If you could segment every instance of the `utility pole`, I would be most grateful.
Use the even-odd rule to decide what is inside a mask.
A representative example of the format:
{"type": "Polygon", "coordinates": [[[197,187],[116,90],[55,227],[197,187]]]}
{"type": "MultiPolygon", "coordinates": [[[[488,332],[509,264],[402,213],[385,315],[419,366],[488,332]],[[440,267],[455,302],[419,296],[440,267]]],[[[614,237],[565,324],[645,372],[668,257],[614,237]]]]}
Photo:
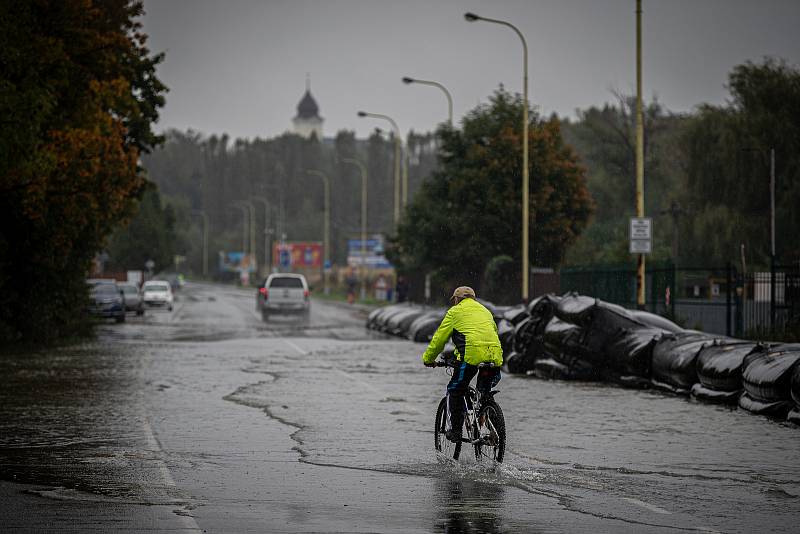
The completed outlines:
{"type": "MultiPolygon", "coordinates": [[[[642,104],[642,56],[641,37],[642,33],[641,22],[642,9],[640,0],[636,0],[636,84],[637,88],[636,101],[636,213],[639,218],[644,218],[644,144],[642,104]]],[[[645,254],[639,254],[637,264],[637,306],[640,310],[645,308],[645,254]]]]}

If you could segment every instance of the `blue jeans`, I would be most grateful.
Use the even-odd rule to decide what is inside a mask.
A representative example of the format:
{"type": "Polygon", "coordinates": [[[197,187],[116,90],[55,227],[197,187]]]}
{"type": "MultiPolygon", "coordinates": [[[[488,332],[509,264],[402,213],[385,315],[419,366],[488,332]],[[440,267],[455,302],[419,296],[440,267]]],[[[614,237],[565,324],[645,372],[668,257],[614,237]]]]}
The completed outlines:
{"type": "Polygon", "coordinates": [[[482,394],[488,393],[498,383],[501,378],[500,370],[495,368],[482,368],[460,361],[458,367],[455,368],[451,379],[447,386],[448,414],[451,428],[460,432],[463,425],[465,409],[465,402],[464,397],[468,389],[469,384],[474,376],[478,374],[476,389],[482,394]]]}

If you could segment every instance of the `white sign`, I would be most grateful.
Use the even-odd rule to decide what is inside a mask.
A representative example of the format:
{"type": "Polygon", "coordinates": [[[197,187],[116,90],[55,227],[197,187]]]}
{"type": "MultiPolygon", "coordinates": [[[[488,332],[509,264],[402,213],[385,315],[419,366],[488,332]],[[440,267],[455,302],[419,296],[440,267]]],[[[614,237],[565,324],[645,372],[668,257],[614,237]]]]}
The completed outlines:
{"type": "Polygon", "coordinates": [[[629,234],[631,240],[652,240],[652,219],[648,217],[638,218],[633,216],[630,220],[630,230],[629,234]]]}
{"type": "Polygon", "coordinates": [[[631,239],[629,251],[633,254],[650,254],[652,251],[651,240],[647,239],[631,239]]]}

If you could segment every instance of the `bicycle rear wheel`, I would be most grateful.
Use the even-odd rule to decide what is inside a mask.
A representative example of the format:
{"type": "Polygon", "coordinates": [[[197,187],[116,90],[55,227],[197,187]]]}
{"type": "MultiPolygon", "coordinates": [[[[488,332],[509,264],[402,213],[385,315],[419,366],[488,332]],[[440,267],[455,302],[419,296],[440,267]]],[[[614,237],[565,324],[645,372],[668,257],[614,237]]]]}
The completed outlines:
{"type": "Polygon", "coordinates": [[[447,427],[447,397],[444,397],[440,402],[436,413],[434,433],[435,449],[441,453],[456,460],[458,459],[461,451],[462,443],[454,443],[448,440],[445,435],[447,427]]]}
{"type": "Polygon", "coordinates": [[[496,402],[492,401],[482,406],[478,416],[481,444],[476,444],[475,451],[477,460],[479,461],[484,458],[490,458],[499,463],[503,461],[506,442],[506,430],[503,412],[499,405],[496,402]]]}

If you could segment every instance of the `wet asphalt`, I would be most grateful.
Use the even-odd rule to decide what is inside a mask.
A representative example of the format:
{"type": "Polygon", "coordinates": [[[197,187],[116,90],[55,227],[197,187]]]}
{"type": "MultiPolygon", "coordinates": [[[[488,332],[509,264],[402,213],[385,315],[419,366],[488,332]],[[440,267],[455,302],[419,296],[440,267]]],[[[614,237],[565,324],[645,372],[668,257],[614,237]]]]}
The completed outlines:
{"type": "Polygon", "coordinates": [[[444,370],[423,369],[418,359],[425,346],[365,331],[363,309],[314,300],[310,323],[282,317],[264,323],[255,310],[255,292],[226,286],[190,283],[179,293],[174,311],[152,310],[140,318],[129,314],[126,324],[103,323],[92,343],[35,353],[9,354],[0,359],[0,529],[4,531],[231,532],[796,532],[800,514],[800,428],[720,407],[652,392],[624,390],[600,384],[552,382],[505,376],[497,398],[506,413],[510,444],[502,467],[477,462],[465,455],[456,463],[437,456],[432,447],[432,416],[448,378],[444,370]]]}

